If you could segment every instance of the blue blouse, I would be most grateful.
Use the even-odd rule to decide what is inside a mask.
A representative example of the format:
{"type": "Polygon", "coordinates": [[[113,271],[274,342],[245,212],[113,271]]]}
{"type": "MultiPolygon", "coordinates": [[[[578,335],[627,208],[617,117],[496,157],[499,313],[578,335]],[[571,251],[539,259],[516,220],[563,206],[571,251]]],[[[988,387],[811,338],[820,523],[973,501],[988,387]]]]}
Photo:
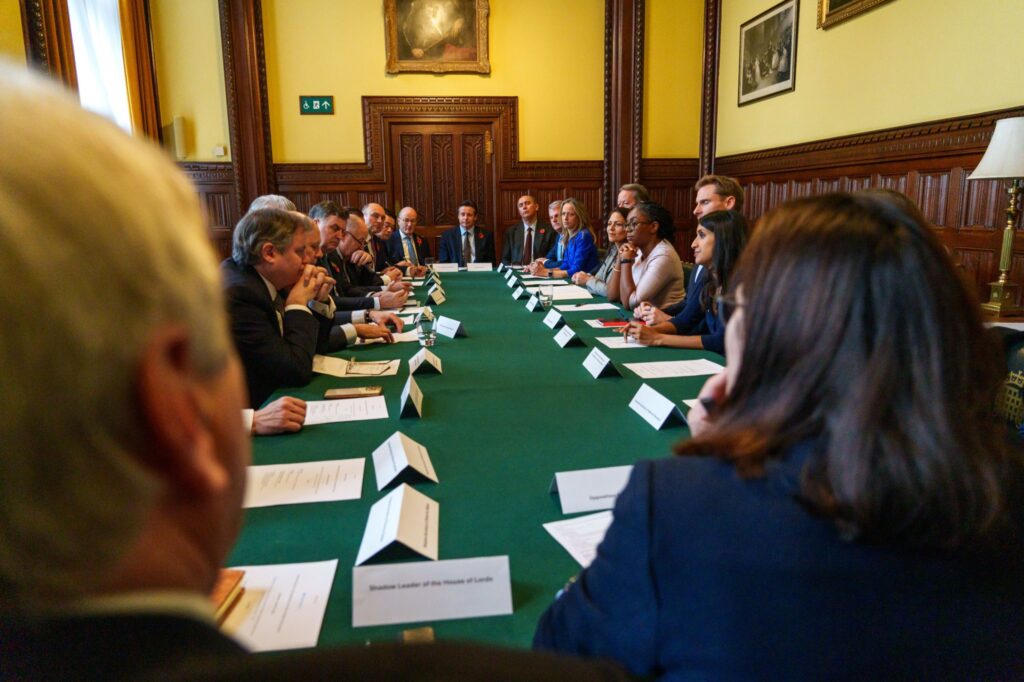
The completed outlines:
{"type": "Polygon", "coordinates": [[[558,268],[566,270],[569,277],[579,271],[590,272],[594,271],[600,264],[598,253],[592,236],[588,230],[580,229],[569,241],[561,261],[547,260],[544,265],[548,268],[558,268]]]}
{"type": "Polygon", "coordinates": [[[705,311],[701,306],[701,298],[703,289],[708,277],[708,268],[702,268],[687,293],[683,309],[676,315],[669,320],[680,335],[700,335],[704,349],[724,355],[724,345],[725,321],[715,314],[712,307],[705,311]]]}

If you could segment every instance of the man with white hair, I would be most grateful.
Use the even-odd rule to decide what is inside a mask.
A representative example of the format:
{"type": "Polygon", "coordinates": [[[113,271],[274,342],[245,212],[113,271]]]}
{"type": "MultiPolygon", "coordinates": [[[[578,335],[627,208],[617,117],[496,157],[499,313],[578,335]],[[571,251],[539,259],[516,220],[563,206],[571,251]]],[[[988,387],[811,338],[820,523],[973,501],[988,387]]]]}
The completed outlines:
{"type": "Polygon", "coordinates": [[[238,419],[245,397],[242,370],[228,334],[220,276],[194,189],[157,147],[131,139],[110,122],[83,111],[70,96],[26,70],[0,65],[0,268],[8,285],[0,288],[0,319],[11,321],[0,335],[0,500],[0,677],[7,679],[287,679],[346,675],[356,679],[489,679],[527,675],[553,680],[611,677],[617,669],[567,658],[456,644],[409,646],[381,642],[368,647],[306,651],[287,656],[255,657],[217,629],[208,595],[238,533],[251,444],[238,419]]]}

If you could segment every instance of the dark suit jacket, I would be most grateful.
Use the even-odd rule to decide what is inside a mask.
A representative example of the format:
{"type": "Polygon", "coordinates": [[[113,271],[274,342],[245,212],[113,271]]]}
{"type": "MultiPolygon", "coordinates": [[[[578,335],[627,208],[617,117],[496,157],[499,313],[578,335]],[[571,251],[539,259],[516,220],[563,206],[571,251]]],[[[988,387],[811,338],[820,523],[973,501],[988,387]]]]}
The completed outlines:
{"type": "Polygon", "coordinates": [[[390,266],[393,261],[391,260],[388,246],[389,242],[386,242],[375,235],[372,235],[369,245],[370,252],[374,259],[372,269],[378,273],[390,266]]]}
{"type": "Polygon", "coordinates": [[[842,541],[833,522],[810,515],[795,497],[810,445],[793,448],[783,461],[770,463],[766,478],[742,480],[730,463],[710,457],[684,457],[638,462],[614,509],[614,518],[594,561],[542,616],[535,637],[535,647],[617,659],[635,674],[660,674],[662,679],[767,680],[1024,679],[1024,552],[1020,538],[995,552],[968,551],[946,554],[842,541]]]}
{"type": "Polygon", "coordinates": [[[220,263],[232,335],[245,370],[251,406],[257,409],[277,389],[283,386],[304,386],[312,379],[312,356],[318,352],[329,352],[332,319],[298,310],[285,311],[283,318],[283,337],[278,325],[277,310],[264,282],[252,266],[240,266],[229,258],[220,263]]]}
{"type": "MultiPolygon", "coordinates": [[[[501,262],[507,265],[511,264],[516,265],[522,263],[525,234],[524,224],[521,222],[508,228],[505,233],[501,262]]],[[[558,234],[550,225],[542,221],[537,222],[533,236],[533,259],[544,258],[554,244],[558,234]]]]}
{"type": "MultiPolygon", "coordinates": [[[[388,246],[391,262],[399,262],[405,259],[405,255],[402,240],[403,236],[400,230],[396,230],[388,242],[388,246]]],[[[424,265],[424,259],[432,257],[431,247],[429,240],[422,237],[414,232],[413,239],[419,265],[424,265]]]]}
{"type": "Polygon", "coordinates": [[[380,276],[366,266],[356,266],[346,259],[338,252],[334,251],[326,256],[328,267],[328,271],[337,281],[336,287],[343,296],[352,297],[367,297],[376,292],[380,292],[384,283],[380,276]]]}
{"type": "MultiPolygon", "coordinates": [[[[347,296],[339,282],[332,291],[331,295],[338,311],[348,311],[370,309],[375,309],[374,300],[369,296],[347,296]]],[[[332,261],[326,255],[316,263],[327,270],[330,276],[337,281],[340,275],[341,267],[337,260],[332,261]]],[[[349,321],[339,317],[340,312],[336,316],[336,323],[340,324],[349,321]]]]}
{"type": "Polygon", "coordinates": [[[367,646],[315,649],[269,655],[251,654],[209,625],[187,618],[152,613],[53,619],[37,623],[0,621],[0,678],[20,680],[118,679],[124,680],[385,680],[395,682],[418,679],[486,681],[495,680],[630,680],[618,666],[607,662],[591,662],[576,658],[478,645],[446,642],[407,646],[392,642],[380,642],[367,646]]]}
{"type": "MultiPolygon", "coordinates": [[[[458,225],[444,232],[441,236],[439,251],[439,262],[446,263],[457,263],[461,266],[465,266],[462,256],[462,246],[461,229],[458,225]]],[[[473,228],[473,235],[476,253],[474,263],[494,263],[495,257],[493,238],[491,231],[479,225],[473,228]]]]}

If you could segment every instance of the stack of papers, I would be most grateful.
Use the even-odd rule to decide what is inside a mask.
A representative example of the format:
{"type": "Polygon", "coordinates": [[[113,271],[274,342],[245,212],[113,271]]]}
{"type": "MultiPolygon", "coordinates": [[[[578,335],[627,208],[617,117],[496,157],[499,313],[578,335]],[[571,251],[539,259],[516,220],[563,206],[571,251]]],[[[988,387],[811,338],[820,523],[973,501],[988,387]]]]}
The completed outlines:
{"type": "Polygon", "coordinates": [[[584,568],[590,565],[596,555],[597,548],[603,539],[613,519],[613,514],[610,510],[545,524],[543,526],[570,555],[584,568]]]}
{"type": "Polygon", "coordinates": [[[634,372],[640,377],[645,379],[699,376],[716,374],[725,370],[723,366],[706,359],[696,360],[647,362],[643,363],[625,363],[625,366],[634,372]]]}

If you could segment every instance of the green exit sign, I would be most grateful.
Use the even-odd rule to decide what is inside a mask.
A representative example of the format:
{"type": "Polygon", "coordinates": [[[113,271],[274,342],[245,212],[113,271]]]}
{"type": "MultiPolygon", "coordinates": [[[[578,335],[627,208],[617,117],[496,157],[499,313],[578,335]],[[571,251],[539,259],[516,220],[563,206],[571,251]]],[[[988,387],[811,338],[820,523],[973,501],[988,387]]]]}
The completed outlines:
{"type": "Polygon", "coordinates": [[[334,111],[333,96],[300,96],[300,115],[333,115],[334,111]]]}

